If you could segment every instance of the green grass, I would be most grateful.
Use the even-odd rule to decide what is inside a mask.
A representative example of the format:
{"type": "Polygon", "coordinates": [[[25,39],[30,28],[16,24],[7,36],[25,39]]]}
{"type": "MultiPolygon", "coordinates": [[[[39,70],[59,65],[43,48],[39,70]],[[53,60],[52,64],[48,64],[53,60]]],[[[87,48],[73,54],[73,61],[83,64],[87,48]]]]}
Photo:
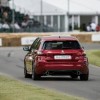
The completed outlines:
{"type": "Polygon", "coordinates": [[[100,50],[88,50],[86,51],[89,61],[89,63],[100,67],[100,50]]]}
{"type": "Polygon", "coordinates": [[[49,90],[48,90],[34,86],[32,86],[28,84],[22,83],[22,82],[11,79],[5,77],[0,75],[0,100],[84,100],[77,97],[74,97],[72,96],[59,93],[49,90]]]}

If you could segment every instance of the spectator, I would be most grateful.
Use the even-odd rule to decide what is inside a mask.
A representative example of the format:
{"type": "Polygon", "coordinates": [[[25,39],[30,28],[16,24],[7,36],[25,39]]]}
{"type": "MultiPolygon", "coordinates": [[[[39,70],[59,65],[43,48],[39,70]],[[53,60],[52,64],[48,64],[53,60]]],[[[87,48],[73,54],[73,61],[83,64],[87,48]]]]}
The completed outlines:
{"type": "Polygon", "coordinates": [[[20,30],[21,29],[18,23],[16,21],[14,25],[14,26],[16,30],[20,30]]]}
{"type": "Polygon", "coordinates": [[[24,20],[21,25],[22,25],[22,28],[26,28],[28,24],[28,23],[24,20]]]}
{"type": "Polygon", "coordinates": [[[7,22],[8,18],[8,14],[5,10],[5,12],[3,12],[3,16],[2,17],[4,18],[2,18],[4,22],[6,20],[7,22]]]}
{"type": "Polygon", "coordinates": [[[8,32],[10,28],[7,22],[5,21],[2,26],[4,32],[8,32]]]}
{"type": "Polygon", "coordinates": [[[21,28],[18,23],[19,22],[15,22],[13,25],[13,23],[10,25],[12,30],[13,28],[15,32],[19,32],[21,29],[21,28]]]}
{"type": "Polygon", "coordinates": [[[96,27],[96,31],[99,32],[100,31],[100,27],[99,23],[96,27]]]}
{"type": "Polygon", "coordinates": [[[29,20],[29,16],[27,15],[25,15],[24,18],[25,21],[28,21],[29,20]]]}
{"type": "Polygon", "coordinates": [[[87,26],[86,25],[87,32],[90,32],[91,31],[91,27],[89,22],[87,26]]]}
{"type": "Polygon", "coordinates": [[[96,31],[96,25],[93,21],[90,25],[91,29],[91,31],[96,31]]]}

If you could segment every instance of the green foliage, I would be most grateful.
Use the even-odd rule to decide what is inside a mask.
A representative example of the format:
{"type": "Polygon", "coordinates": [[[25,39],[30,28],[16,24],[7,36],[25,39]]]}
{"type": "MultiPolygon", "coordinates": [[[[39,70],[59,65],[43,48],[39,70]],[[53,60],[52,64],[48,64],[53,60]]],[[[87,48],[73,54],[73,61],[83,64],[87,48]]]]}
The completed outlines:
{"type": "Polygon", "coordinates": [[[3,77],[5,76],[0,76],[0,100],[83,100],[81,99],[76,97],[68,96],[70,95],[65,95],[60,93],[54,92],[50,90],[48,90],[34,86],[32,86],[28,84],[23,83],[18,81],[7,78],[3,77]]]}
{"type": "Polygon", "coordinates": [[[89,64],[90,62],[92,64],[100,67],[100,50],[88,50],[86,52],[89,60],[89,64]]]}

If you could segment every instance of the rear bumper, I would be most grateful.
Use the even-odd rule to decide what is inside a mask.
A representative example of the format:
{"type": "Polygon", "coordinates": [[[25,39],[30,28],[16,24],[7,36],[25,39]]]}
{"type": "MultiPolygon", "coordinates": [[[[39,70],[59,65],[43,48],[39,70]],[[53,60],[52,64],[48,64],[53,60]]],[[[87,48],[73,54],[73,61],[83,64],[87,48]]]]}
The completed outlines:
{"type": "Polygon", "coordinates": [[[56,75],[58,76],[61,75],[59,76],[64,75],[70,75],[75,74],[73,75],[78,75],[83,74],[78,70],[49,70],[45,72],[44,75],[56,75]]]}
{"type": "Polygon", "coordinates": [[[88,65],[85,63],[84,62],[80,63],[59,63],[61,62],[57,63],[52,63],[42,62],[38,62],[35,67],[35,72],[38,74],[44,75],[42,74],[49,72],[55,72],[59,74],[57,75],[61,74],[59,75],[63,74],[62,75],[65,73],[68,74],[70,72],[77,72],[81,74],[82,73],[83,74],[87,74],[89,72],[88,65]]]}

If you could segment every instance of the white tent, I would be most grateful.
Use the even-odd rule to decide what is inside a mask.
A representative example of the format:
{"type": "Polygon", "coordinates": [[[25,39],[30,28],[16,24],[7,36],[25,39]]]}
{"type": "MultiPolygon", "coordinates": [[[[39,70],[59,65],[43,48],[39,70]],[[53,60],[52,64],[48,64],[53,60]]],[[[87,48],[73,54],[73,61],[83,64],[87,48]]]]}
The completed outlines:
{"type": "MultiPolygon", "coordinates": [[[[54,28],[58,31],[60,30],[64,31],[68,31],[69,26],[69,22],[72,28],[72,30],[74,30],[75,24],[76,24],[79,29],[81,25],[81,24],[85,23],[86,24],[93,21],[94,22],[97,24],[99,24],[100,22],[100,0],[17,0],[13,0],[16,6],[20,7],[22,9],[23,7],[23,9],[28,11],[32,14],[30,15],[34,15],[34,19],[36,17],[37,20],[41,22],[41,15],[43,15],[43,20],[45,25],[49,25],[48,24],[54,28]],[[70,16],[67,15],[67,13],[68,11],[70,16]],[[42,1],[42,3],[40,2],[42,1]],[[42,5],[42,8],[41,6],[42,5]],[[55,15],[57,16],[54,16],[55,15]]],[[[10,2],[10,6],[12,6],[12,0],[10,2]]]]}
{"type": "MultiPolygon", "coordinates": [[[[41,0],[24,0],[26,1],[22,0],[14,0],[14,2],[15,6],[21,8],[21,9],[25,9],[25,10],[30,12],[31,14],[36,15],[41,15],[41,0]]],[[[49,4],[45,2],[42,2],[42,14],[45,15],[54,15],[65,14],[65,11],[55,6],[49,4]]],[[[10,1],[10,6],[12,9],[12,1],[10,1]]],[[[16,9],[18,9],[17,7],[16,9]]]]}
{"type": "Polygon", "coordinates": [[[69,12],[72,14],[92,14],[99,13],[100,15],[100,0],[61,0],[57,1],[59,0],[45,0],[46,2],[49,1],[47,2],[53,5],[58,6],[62,9],[66,11],[68,10],[68,6],[67,8],[68,4],[68,1],[69,1],[69,12]],[[60,3],[55,3],[58,2],[60,3]],[[51,2],[52,1],[54,2],[51,2]]]}
{"type": "MultiPolygon", "coordinates": [[[[100,0],[69,0],[69,10],[70,14],[81,14],[85,15],[83,14],[89,14],[87,15],[92,14],[100,14],[100,0]]],[[[52,15],[53,14],[58,14],[56,15],[61,14],[66,14],[66,13],[68,9],[67,10],[68,6],[67,8],[68,2],[68,0],[58,0],[60,1],[56,0],[42,0],[43,1],[42,6],[44,16],[46,14],[52,15]],[[47,2],[48,1],[50,2],[47,2]]],[[[32,13],[36,14],[40,14],[41,12],[41,0],[18,0],[14,0],[16,6],[18,6],[31,12],[32,13]]],[[[10,1],[10,5],[11,7],[11,3],[10,1]]]]}
{"type": "Polygon", "coordinates": [[[89,15],[90,14],[98,14],[96,13],[100,14],[100,0],[70,0],[70,13],[75,14],[84,14],[82,15],[87,14],[89,15]]]}

